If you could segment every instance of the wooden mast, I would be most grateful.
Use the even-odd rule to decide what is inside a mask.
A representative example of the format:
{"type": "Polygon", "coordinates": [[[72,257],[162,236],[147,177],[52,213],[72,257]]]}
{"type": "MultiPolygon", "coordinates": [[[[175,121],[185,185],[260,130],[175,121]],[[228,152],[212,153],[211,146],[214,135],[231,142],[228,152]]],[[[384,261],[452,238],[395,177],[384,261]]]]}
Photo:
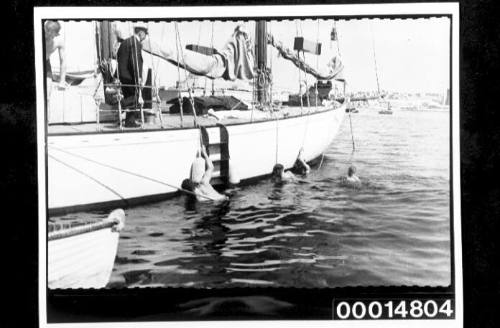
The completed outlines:
{"type": "Polygon", "coordinates": [[[267,73],[267,28],[265,20],[261,20],[256,22],[256,36],[255,49],[257,68],[257,100],[262,106],[268,102],[267,95],[268,82],[267,73]]]}

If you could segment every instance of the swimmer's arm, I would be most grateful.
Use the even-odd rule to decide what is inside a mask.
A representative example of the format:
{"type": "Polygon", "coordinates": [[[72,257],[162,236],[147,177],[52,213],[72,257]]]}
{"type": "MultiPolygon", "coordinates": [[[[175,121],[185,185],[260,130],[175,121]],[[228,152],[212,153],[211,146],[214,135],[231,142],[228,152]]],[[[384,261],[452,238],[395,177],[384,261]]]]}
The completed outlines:
{"type": "Polygon", "coordinates": [[[202,146],[201,154],[204,159],[205,159],[206,167],[205,172],[202,178],[202,183],[204,183],[209,184],[213,173],[214,168],[213,164],[211,160],[206,152],[206,150],[205,146],[202,146]]]}

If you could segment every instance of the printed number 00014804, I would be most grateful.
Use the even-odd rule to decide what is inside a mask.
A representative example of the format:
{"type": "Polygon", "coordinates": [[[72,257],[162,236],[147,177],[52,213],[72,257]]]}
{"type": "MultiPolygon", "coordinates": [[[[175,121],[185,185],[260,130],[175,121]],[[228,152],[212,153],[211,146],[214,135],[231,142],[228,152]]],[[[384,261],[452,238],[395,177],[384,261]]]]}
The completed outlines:
{"type": "Polygon", "coordinates": [[[349,320],[392,319],[450,319],[454,318],[454,305],[451,299],[437,300],[428,299],[426,300],[400,300],[396,301],[390,300],[379,301],[375,300],[347,300],[334,302],[333,315],[333,320],[349,320]]]}

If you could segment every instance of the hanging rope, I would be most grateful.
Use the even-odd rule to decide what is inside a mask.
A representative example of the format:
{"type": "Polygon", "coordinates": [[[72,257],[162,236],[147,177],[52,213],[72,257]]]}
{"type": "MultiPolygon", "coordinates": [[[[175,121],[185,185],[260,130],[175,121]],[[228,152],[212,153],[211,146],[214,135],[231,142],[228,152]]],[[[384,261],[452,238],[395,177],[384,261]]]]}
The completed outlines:
{"type": "Polygon", "coordinates": [[[352,141],[353,153],[355,150],[355,144],[354,140],[353,131],[351,115],[351,110],[349,110],[349,116],[350,128],[352,141]]]}
{"type": "MultiPolygon", "coordinates": [[[[299,95],[300,101],[301,115],[303,115],[303,102],[302,89],[302,85],[301,70],[299,66],[298,65],[298,69],[299,77],[298,75],[299,83],[299,95]]],[[[297,20],[296,23],[296,37],[299,37],[298,22],[297,20]]],[[[297,57],[300,61],[300,52],[301,51],[297,50],[297,57]]]]}
{"type": "Polygon", "coordinates": [[[277,114],[273,110],[270,114],[275,116],[276,125],[275,134],[275,164],[279,163],[278,162],[279,144],[279,118],[277,114]]]}
{"type": "Polygon", "coordinates": [[[116,73],[117,79],[119,82],[120,86],[118,89],[117,99],[118,109],[118,113],[119,119],[118,117],[120,131],[121,130],[123,130],[122,115],[123,111],[122,110],[121,102],[122,98],[122,91],[120,79],[119,68],[119,62],[120,61],[116,60],[116,73]]]}
{"type": "MultiPolygon", "coordinates": [[[[151,69],[152,72],[151,77],[152,81],[151,90],[151,107],[153,110],[153,97],[155,98],[156,102],[158,105],[158,117],[160,120],[161,127],[163,128],[163,120],[160,106],[159,97],[159,93],[156,81],[158,72],[158,60],[156,63],[156,68],[155,65],[155,58],[154,58],[152,53],[150,53],[151,69]]],[[[150,22],[147,23],[148,29],[148,31],[151,31],[151,27],[150,22]]],[[[148,40],[150,41],[150,37],[148,40]]],[[[147,75],[146,78],[147,80],[147,75]]]]}
{"type": "MultiPolygon", "coordinates": [[[[349,109],[348,113],[349,117],[350,127],[352,143],[352,153],[353,154],[355,150],[355,144],[353,131],[351,114],[351,110],[349,109]]],[[[340,42],[339,33],[338,33],[336,21],[334,21],[334,27],[336,32],[337,38],[336,36],[337,50],[338,56],[341,57],[340,46],[340,42]]],[[[346,82],[344,80],[344,99],[346,98],[345,95],[346,82]]],[[[353,156],[351,154],[351,159],[352,157],[353,156]]]]}
{"type": "MultiPolygon", "coordinates": [[[[254,68],[257,74],[254,74],[254,76],[252,82],[252,105],[251,118],[251,122],[253,122],[254,113],[257,101],[257,90],[256,86],[257,82],[258,68],[255,66],[254,68]]],[[[252,58],[256,58],[256,47],[252,47],[252,58]]]]}
{"type": "MultiPolygon", "coordinates": [[[[308,115],[310,112],[310,101],[309,92],[309,88],[307,80],[308,78],[306,74],[305,74],[304,78],[305,88],[306,89],[305,92],[307,102],[308,110],[308,115]]],[[[302,50],[303,60],[305,63],[306,61],[305,52],[303,51],[302,50]]]]}
{"type": "MultiPolygon", "coordinates": [[[[318,106],[318,79],[316,79],[315,90],[315,106],[318,106]]],[[[319,44],[319,35],[320,21],[321,20],[317,19],[317,33],[316,44],[319,44]]],[[[319,56],[316,56],[316,70],[319,71],[319,56]]]]}
{"type": "MultiPolygon", "coordinates": [[[[191,89],[188,84],[188,93],[189,99],[191,103],[193,115],[193,122],[195,127],[198,126],[197,120],[197,116],[195,106],[194,100],[191,91],[191,89]]],[[[175,27],[177,39],[179,45],[178,49],[180,50],[180,54],[184,63],[184,57],[181,39],[179,31],[177,22],[175,22],[175,27]]],[[[184,70],[185,80],[187,81],[188,79],[187,72],[188,71],[184,70]]]]}
{"type": "MultiPolygon", "coordinates": [[[[183,108],[181,91],[181,87],[180,83],[181,79],[180,66],[180,61],[179,57],[180,53],[179,48],[177,37],[176,38],[176,43],[175,41],[176,46],[177,58],[177,66],[178,80],[177,84],[178,94],[178,100],[180,115],[180,124],[182,128],[183,126],[183,108]]],[[[175,29],[177,32],[177,25],[175,25],[175,29]]]]}
{"type": "MultiPolygon", "coordinates": [[[[205,75],[204,78],[204,83],[203,92],[203,96],[206,96],[207,90],[207,85],[208,79],[205,75]]],[[[198,44],[200,41],[201,29],[203,22],[200,24],[200,28],[198,38],[199,36],[198,40],[198,44]]]]}
{"type": "MultiPolygon", "coordinates": [[[[135,73],[134,75],[136,79],[136,81],[134,81],[135,85],[136,93],[137,94],[139,99],[142,99],[142,95],[141,82],[139,76],[139,67],[138,60],[139,56],[138,51],[138,44],[137,46],[138,41],[135,35],[135,30],[134,28],[133,41],[133,55],[135,59],[135,63],[134,67],[135,73]]],[[[141,128],[144,128],[144,118],[143,105],[143,101],[139,102],[141,119],[141,128]]],[[[142,72],[140,72],[140,73],[142,77],[142,72]]]]}
{"type": "MultiPolygon", "coordinates": [[[[269,73],[268,71],[269,76],[266,76],[268,81],[269,81],[269,98],[265,97],[270,100],[269,101],[270,106],[270,110],[273,111],[273,79],[270,75],[272,74],[273,70],[273,57],[271,54],[270,58],[270,62],[269,73]]],[[[269,34],[273,35],[272,34],[272,22],[269,22],[268,24],[269,30],[269,34]]]]}
{"type": "MultiPolygon", "coordinates": [[[[308,107],[307,120],[306,118],[304,133],[302,141],[301,149],[303,149],[305,144],[305,142],[308,132],[308,128],[310,117],[311,110],[309,92],[309,88],[307,82],[307,76],[305,77],[306,83],[306,91],[308,107]]],[[[318,83],[318,80],[316,80],[315,89],[315,107],[317,110],[318,104],[318,91],[317,87],[318,83]]],[[[319,18],[317,21],[317,34],[316,43],[319,43],[319,18]]],[[[317,56],[316,59],[316,66],[318,70],[319,64],[319,56],[317,56]]],[[[303,51],[303,61],[306,62],[305,54],[303,51]]]]}
{"type": "MultiPolygon", "coordinates": [[[[212,21],[211,28],[211,47],[213,50],[214,44],[214,21],[212,21]]],[[[212,88],[211,93],[213,97],[215,94],[215,90],[214,79],[213,80],[212,78],[211,83],[212,88]]]]}

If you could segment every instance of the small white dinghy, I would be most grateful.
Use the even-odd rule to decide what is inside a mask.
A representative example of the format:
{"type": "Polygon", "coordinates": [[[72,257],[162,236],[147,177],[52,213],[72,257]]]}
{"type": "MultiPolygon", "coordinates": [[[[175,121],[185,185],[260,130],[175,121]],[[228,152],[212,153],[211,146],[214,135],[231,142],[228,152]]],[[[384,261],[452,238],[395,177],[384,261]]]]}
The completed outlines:
{"type": "Polygon", "coordinates": [[[61,224],[50,224],[48,235],[48,285],[49,289],[84,288],[104,288],[108,282],[112,271],[117,252],[119,237],[119,232],[123,229],[125,221],[125,212],[121,209],[115,209],[105,220],[67,227],[61,224]]]}

